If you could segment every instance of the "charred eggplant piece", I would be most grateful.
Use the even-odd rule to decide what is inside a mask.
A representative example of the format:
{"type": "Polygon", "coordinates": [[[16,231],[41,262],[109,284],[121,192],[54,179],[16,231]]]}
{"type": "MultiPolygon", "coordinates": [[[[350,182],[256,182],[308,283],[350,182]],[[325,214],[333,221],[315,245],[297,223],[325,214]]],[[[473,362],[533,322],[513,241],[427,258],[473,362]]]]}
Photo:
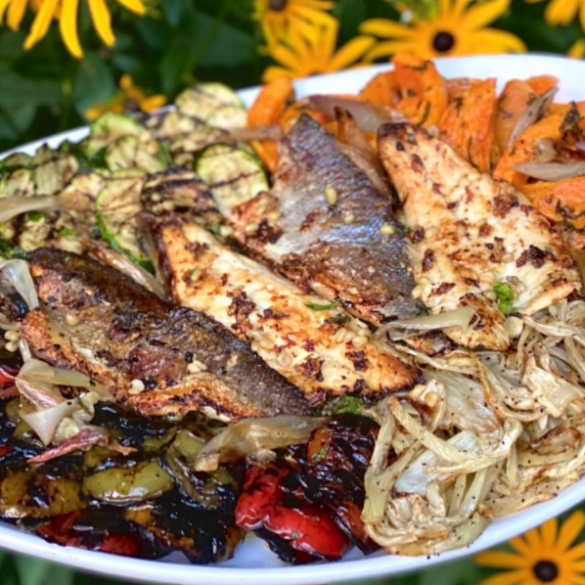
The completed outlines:
{"type": "Polygon", "coordinates": [[[125,519],[121,510],[109,507],[96,510],[77,511],[58,516],[40,525],[36,530],[37,534],[46,540],[62,545],[125,556],[152,559],[160,558],[170,551],[134,524],[125,519]]]}
{"type": "Polygon", "coordinates": [[[307,495],[310,499],[329,507],[336,515],[342,526],[353,538],[356,545],[366,554],[374,551],[379,547],[367,536],[361,517],[361,513],[365,498],[364,477],[374,448],[378,432],[378,425],[370,418],[349,413],[335,416],[324,426],[315,431],[307,447],[306,471],[307,495]]]}
{"type": "Polygon", "coordinates": [[[128,508],[125,512],[125,518],[139,526],[164,548],[171,550],[181,550],[194,564],[205,564],[218,562],[230,558],[243,536],[242,531],[233,524],[233,508],[220,511],[214,509],[208,510],[189,505],[180,496],[177,491],[163,496],[156,501],[128,508]]]}

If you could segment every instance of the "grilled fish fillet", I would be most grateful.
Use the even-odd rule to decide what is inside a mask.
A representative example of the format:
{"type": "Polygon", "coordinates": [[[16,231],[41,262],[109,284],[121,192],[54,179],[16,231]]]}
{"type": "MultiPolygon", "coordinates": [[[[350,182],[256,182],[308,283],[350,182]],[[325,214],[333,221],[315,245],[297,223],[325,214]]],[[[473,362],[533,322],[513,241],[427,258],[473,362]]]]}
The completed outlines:
{"type": "Polygon", "coordinates": [[[481,346],[490,349],[505,350],[510,342],[506,327],[505,316],[499,308],[493,285],[507,284],[514,296],[509,305],[512,311],[531,314],[564,298],[580,287],[579,277],[572,260],[560,238],[522,194],[507,183],[494,181],[460,158],[449,146],[420,129],[407,124],[389,124],[380,129],[378,138],[380,155],[384,165],[398,191],[410,231],[412,244],[411,261],[417,282],[416,292],[431,312],[435,314],[465,306],[471,306],[479,318],[469,330],[455,329],[446,332],[457,343],[473,348],[481,346]]]}
{"type": "Polygon", "coordinates": [[[269,193],[263,193],[235,209],[230,220],[235,238],[279,273],[296,282],[306,291],[312,290],[324,298],[340,300],[349,312],[373,324],[380,324],[394,317],[412,317],[419,313],[423,306],[411,296],[414,282],[404,245],[403,227],[394,216],[391,198],[377,189],[368,178],[341,150],[342,146],[311,117],[303,115],[279,144],[279,156],[274,185],[269,193]]]}
{"type": "Polygon", "coordinates": [[[266,365],[247,345],[209,317],[185,308],[165,303],[124,275],[93,260],[47,248],[32,252],[32,272],[44,307],[30,312],[21,325],[21,336],[28,341],[34,356],[53,365],[81,372],[105,385],[119,402],[146,415],[183,415],[192,410],[198,410],[213,418],[229,422],[245,417],[260,417],[281,414],[310,414],[311,408],[298,390],[266,365]]]}
{"type": "Polygon", "coordinates": [[[303,294],[293,283],[275,275],[264,266],[227,248],[199,225],[175,219],[163,221],[153,228],[160,255],[164,260],[163,270],[171,283],[175,300],[185,306],[210,315],[243,339],[248,339],[252,347],[269,365],[302,390],[312,405],[321,402],[329,394],[341,394],[358,391],[366,394],[404,390],[416,383],[420,375],[416,368],[385,352],[373,342],[369,327],[332,307],[320,298],[303,294]]]}

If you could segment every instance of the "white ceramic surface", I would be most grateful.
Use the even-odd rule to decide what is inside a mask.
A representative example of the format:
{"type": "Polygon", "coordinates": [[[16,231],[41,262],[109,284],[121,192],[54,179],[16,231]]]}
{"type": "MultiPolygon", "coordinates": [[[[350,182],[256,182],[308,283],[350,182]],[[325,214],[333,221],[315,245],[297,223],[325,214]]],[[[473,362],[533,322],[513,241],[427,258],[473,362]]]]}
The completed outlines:
{"type": "MultiPolygon", "coordinates": [[[[187,565],[182,557],[153,561],[133,559],[50,544],[37,537],[0,523],[0,547],[16,552],[31,555],[85,570],[139,582],[152,582],[173,585],[315,585],[381,576],[388,576],[425,569],[435,564],[459,558],[493,546],[560,514],[585,499],[585,477],[552,500],[515,515],[494,522],[472,546],[432,557],[400,557],[377,554],[367,558],[353,550],[343,561],[291,567],[285,565],[258,539],[247,540],[237,551],[235,557],[226,563],[214,566],[187,565]]],[[[585,62],[550,56],[528,55],[467,57],[437,60],[438,70],[447,77],[466,76],[480,78],[497,77],[499,90],[507,80],[548,73],[560,77],[560,89],[556,99],[562,101],[585,99],[585,62]]],[[[374,74],[389,66],[378,66],[300,80],[296,84],[298,96],[316,93],[343,93],[358,91],[374,74]]],[[[65,139],[80,140],[87,134],[87,129],[78,129],[25,145],[18,149],[32,153],[46,141],[54,147],[65,139]]],[[[253,101],[258,89],[252,88],[239,92],[247,106],[253,101]]]]}

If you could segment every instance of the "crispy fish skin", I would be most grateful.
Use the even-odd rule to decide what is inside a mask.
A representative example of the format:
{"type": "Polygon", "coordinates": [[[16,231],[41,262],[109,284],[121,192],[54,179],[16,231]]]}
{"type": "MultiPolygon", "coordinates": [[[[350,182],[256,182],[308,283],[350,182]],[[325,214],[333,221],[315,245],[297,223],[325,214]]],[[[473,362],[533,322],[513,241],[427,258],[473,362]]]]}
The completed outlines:
{"type": "Polygon", "coordinates": [[[504,315],[500,310],[494,292],[494,283],[507,283],[515,294],[509,308],[516,312],[531,314],[553,304],[580,289],[579,275],[561,239],[522,194],[507,183],[494,181],[460,158],[449,146],[420,129],[407,124],[388,124],[379,129],[378,141],[380,156],[398,192],[411,233],[412,246],[411,261],[422,300],[430,311],[435,314],[465,306],[473,306],[479,319],[470,330],[453,329],[445,332],[456,342],[471,348],[482,347],[504,351],[510,344],[504,315]]]}
{"type": "Polygon", "coordinates": [[[44,306],[29,313],[21,325],[21,336],[28,341],[34,355],[53,365],[82,372],[105,385],[118,401],[143,414],[181,416],[192,410],[199,410],[211,417],[226,421],[282,414],[311,414],[311,407],[299,391],[266,365],[248,346],[207,316],[162,301],[127,277],[95,261],[53,249],[38,249],[32,253],[32,273],[44,306]]]}
{"type": "Polygon", "coordinates": [[[171,283],[175,301],[193,309],[211,315],[241,338],[249,340],[253,349],[272,367],[301,390],[312,404],[320,403],[326,396],[357,392],[372,394],[408,389],[419,380],[420,374],[416,368],[385,352],[372,339],[369,327],[332,307],[320,298],[304,294],[291,282],[274,274],[265,267],[223,245],[199,225],[175,219],[164,221],[154,228],[154,233],[161,258],[165,258],[163,269],[171,283]],[[306,305],[318,305],[317,310],[306,305]]]}
{"type": "Polygon", "coordinates": [[[377,325],[396,316],[404,318],[416,316],[423,306],[411,296],[414,282],[405,249],[402,226],[395,217],[389,195],[378,190],[367,177],[342,151],[342,146],[312,118],[304,114],[279,144],[279,156],[274,185],[269,193],[263,193],[235,209],[230,220],[236,239],[255,255],[267,263],[277,272],[296,282],[306,291],[312,290],[324,298],[339,299],[351,314],[377,325]]]}

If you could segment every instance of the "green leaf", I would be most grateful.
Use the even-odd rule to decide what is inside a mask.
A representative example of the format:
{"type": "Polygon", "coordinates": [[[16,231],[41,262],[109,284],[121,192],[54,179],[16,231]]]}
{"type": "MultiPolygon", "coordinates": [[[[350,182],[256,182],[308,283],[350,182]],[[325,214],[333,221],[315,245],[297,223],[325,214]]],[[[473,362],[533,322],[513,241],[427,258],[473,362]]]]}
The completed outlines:
{"type": "Polygon", "coordinates": [[[52,581],[48,579],[48,575],[54,567],[51,563],[34,557],[15,556],[14,560],[17,572],[21,583],[28,585],[43,585],[52,581]]]}
{"type": "Polygon", "coordinates": [[[345,324],[351,321],[351,319],[348,315],[339,314],[326,319],[327,324],[328,323],[336,323],[345,324]]]}
{"type": "Polygon", "coordinates": [[[514,297],[514,293],[510,285],[506,283],[502,282],[494,282],[493,289],[496,295],[498,302],[498,306],[501,312],[506,316],[510,311],[510,304],[514,297]]]}
{"type": "Polygon", "coordinates": [[[325,310],[329,310],[334,308],[338,305],[338,301],[334,301],[331,303],[326,305],[322,305],[313,303],[304,303],[306,304],[304,305],[313,310],[320,311],[325,310]]]}
{"type": "Polygon", "coordinates": [[[85,110],[96,103],[106,101],[112,97],[116,90],[116,86],[112,72],[108,65],[94,53],[88,52],[80,64],[74,83],[73,97],[75,102],[76,109],[82,117],[85,110]]]}
{"type": "Polygon", "coordinates": [[[251,33],[247,33],[227,23],[218,24],[215,18],[200,13],[197,18],[197,33],[202,41],[198,48],[201,54],[197,63],[203,67],[220,67],[233,68],[246,63],[254,59],[257,50],[255,39],[251,33]]]}

